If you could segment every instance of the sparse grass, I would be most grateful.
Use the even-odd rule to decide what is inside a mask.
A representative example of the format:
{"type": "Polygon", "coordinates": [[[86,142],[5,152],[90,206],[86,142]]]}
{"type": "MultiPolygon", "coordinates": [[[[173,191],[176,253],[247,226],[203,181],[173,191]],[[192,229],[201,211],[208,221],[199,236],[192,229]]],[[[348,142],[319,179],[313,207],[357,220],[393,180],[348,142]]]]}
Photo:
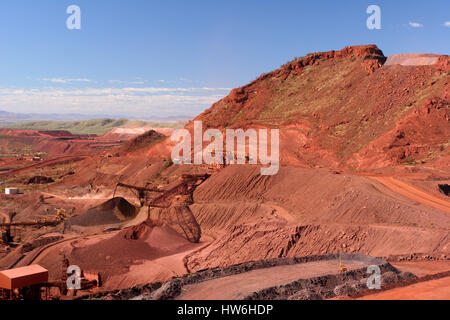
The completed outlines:
{"type": "Polygon", "coordinates": [[[121,147],[121,152],[131,152],[145,147],[149,147],[165,139],[167,137],[163,135],[153,131],[149,131],[149,132],[143,134],[129,141],[121,147]]]}
{"type": "Polygon", "coordinates": [[[417,161],[413,158],[410,157],[406,159],[404,163],[407,165],[416,165],[417,163],[417,161]]]}
{"type": "Polygon", "coordinates": [[[168,168],[173,165],[173,163],[172,159],[168,159],[170,160],[166,160],[163,165],[162,169],[164,170],[168,168]]]}
{"type": "Polygon", "coordinates": [[[161,167],[161,169],[152,176],[152,180],[154,179],[158,179],[161,175],[163,171],[170,167],[174,164],[172,160],[173,159],[169,159],[165,161],[164,162],[161,167]]]}

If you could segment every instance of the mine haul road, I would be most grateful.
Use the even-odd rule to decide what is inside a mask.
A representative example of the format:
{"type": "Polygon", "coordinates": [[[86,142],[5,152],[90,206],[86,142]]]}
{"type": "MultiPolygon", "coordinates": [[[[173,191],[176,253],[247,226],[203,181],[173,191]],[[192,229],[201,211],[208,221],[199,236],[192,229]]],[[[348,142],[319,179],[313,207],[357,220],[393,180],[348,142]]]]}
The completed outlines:
{"type": "Polygon", "coordinates": [[[398,180],[393,177],[389,176],[370,176],[369,178],[381,183],[393,191],[415,201],[435,208],[445,212],[450,213],[450,202],[444,200],[436,197],[432,195],[417,189],[414,187],[404,182],[398,180]]]}

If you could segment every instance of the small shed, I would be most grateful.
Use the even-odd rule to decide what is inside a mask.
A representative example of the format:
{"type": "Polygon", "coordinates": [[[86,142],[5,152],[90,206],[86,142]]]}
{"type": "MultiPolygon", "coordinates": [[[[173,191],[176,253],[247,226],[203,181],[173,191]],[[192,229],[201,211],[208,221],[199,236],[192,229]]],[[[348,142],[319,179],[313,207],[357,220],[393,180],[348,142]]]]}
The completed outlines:
{"type": "Polygon", "coordinates": [[[7,187],[6,189],[5,187],[5,194],[9,195],[18,194],[19,192],[18,188],[7,187]]]}
{"type": "Polygon", "coordinates": [[[41,287],[45,288],[45,294],[47,297],[48,291],[47,285],[48,283],[48,270],[36,264],[24,267],[0,271],[0,299],[19,299],[21,298],[26,300],[30,299],[34,300],[37,299],[41,299],[41,287]]]}
{"type": "Polygon", "coordinates": [[[19,289],[25,287],[30,287],[34,285],[42,284],[46,284],[48,281],[48,270],[36,264],[34,265],[1,271],[0,272],[0,288],[10,290],[19,289]]]}

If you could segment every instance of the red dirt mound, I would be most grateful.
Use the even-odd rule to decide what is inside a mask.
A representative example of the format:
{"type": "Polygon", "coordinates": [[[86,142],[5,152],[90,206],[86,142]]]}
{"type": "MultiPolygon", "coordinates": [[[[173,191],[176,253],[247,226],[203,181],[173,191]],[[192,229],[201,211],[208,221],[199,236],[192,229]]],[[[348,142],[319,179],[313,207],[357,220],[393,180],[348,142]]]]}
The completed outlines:
{"type": "Polygon", "coordinates": [[[138,150],[147,147],[149,147],[163,140],[166,136],[163,135],[153,130],[151,130],[144,133],[129,141],[125,144],[119,149],[119,152],[124,154],[138,150]]]}
{"type": "Polygon", "coordinates": [[[70,258],[71,263],[75,263],[85,270],[92,270],[99,271],[105,280],[112,276],[127,272],[130,266],[140,264],[145,261],[152,260],[182,252],[192,247],[193,245],[168,226],[152,226],[144,223],[142,224],[122,231],[110,238],[86,247],[74,248],[70,258]]]}
{"type": "Polygon", "coordinates": [[[147,222],[146,223],[142,223],[136,226],[127,229],[122,233],[124,238],[128,240],[140,240],[144,238],[151,229],[153,226],[147,222]]]}
{"type": "Polygon", "coordinates": [[[206,248],[193,254],[188,260],[188,266],[192,271],[254,260],[290,256],[335,253],[344,247],[346,252],[366,254],[382,256],[420,252],[432,252],[439,254],[448,252],[450,244],[449,240],[450,216],[447,212],[420,203],[415,199],[394,192],[376,180],[344,173],[336,174],[329,170],[283,167],[273,176],[261,176],[257,167],[235,165],[227,167],[204,182],[194,193],[194,204],[191,208],[204,233],[212,235],[217,239],[206,248]]]}
{"type": "Polygon", "coordinates": [[[73,217],[67,221],[69,225],[88,226],[93,226],[111,224],[119,223],[125,221],[133,219],[137,214],[139,210],[125,199],[120,197],[117,197],[107,201],[100,205],[90,209],[84,213],[80,215],[73,217]]]}

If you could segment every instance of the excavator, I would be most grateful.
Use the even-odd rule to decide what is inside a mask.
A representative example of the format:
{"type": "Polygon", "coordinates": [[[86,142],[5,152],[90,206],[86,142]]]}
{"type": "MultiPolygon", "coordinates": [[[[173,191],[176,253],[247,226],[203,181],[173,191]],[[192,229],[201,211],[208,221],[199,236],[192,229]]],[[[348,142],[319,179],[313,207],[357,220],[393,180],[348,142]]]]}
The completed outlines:
{"type": "Polygon", "coordinates": [[[141,207],[148,206],[148,220],[157,221],[163,221],[173,225],[177,225],[181,230],[189,241],[195,243],[199,243],[201,236],[201,229],[192,212],[188,206],[193,203],[193,191],[211,175],[207,174],[183,174],[179,183],[169,189],[165,190],[159,187],[155,187],[148,183],[145,187],[140,187],[122,183],[117,183],[113,196],[114,198],[119,187],[131,190],[137,195],[141,207]],[[151,208],[160,208],[159,217],[151,216],[151,208]]]}

